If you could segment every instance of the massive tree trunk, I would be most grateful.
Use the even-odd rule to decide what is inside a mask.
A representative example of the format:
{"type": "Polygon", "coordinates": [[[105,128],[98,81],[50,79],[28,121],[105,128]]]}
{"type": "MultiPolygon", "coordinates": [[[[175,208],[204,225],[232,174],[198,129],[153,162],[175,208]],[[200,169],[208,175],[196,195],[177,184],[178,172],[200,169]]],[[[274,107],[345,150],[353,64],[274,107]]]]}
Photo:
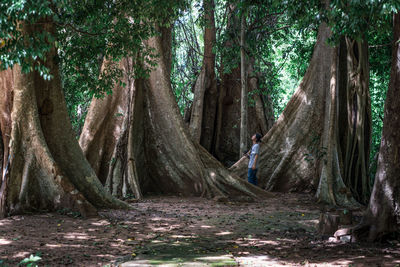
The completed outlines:
{"type": "Polygon", "coordinates": [[[358,41],[346,37],[347,65],[347,73],[348,71],[346,94],[347,114],[347,124],[339,126],[346,128],[345,138],[346,136],[345,145],[343,148],[344,172],[344,180],[346,184],[351,190],[354,195],[360,202],[367,203],[371,190],[368,173],[371,136],[371,108],[369,88],[369,69],[368,44],[365,38],[358,41]]]}
{"type": "Polygon", "coordinates": [[[214,14],[215,6],[213,0],[204,0],[204,16],[205,20],[204,41],[204,50],[203,65],[193,90],[194,95],[189,126],[190,132],[194,140],[199,143],[210,152],[213,153],[213,148],[214,130],[216,113],[218,96],[217,82],[215,72],[215,54],[213,50],[215,44],[216,36],[215,21],[214,14]]]}
{"type": "MultiPolygon", "coordinates": [[[[326,112],[325,99],[329,93],[331,74],[331,68],[334,58],[335,49],[326,43],[330,35],[330,30],[324,22],[320,27],[312,58],[306,73],[297,90],[288,103],[285,109],[277,121],[267,134],[263,137],[260,149],[260,167],[258,174],[260,186],[268,190],[285,191],[296,191],[314,189],[318,185],[320,162],[326,152],[321,140],[325,121],[330,114],[326,112]]],[[[247,175],[247,159],[244,157],[230,169],[242,177],[247,175]]]]}
{"type": "MultiPolygon", "coordinates": [[[[351,193],[344,183],[343,168],[343,160],[341,144],[345,142],[338,131],[346,131],[347,127],[343,130],[338,120],[343,120],[342,116],[347,116],[340,107],[348,101],[343,96],[346,92],[348,77],[347,69],[348,65],[345,61],[345,67],[342,71],[343,60],[346,56],[346,49],[340,49],[341,55],[337,55],[339,48],[330,47],[327,42],[331,32],[324,22],[319,29],[317,40],[312,58],[306,73],[300,85],[276,123],[263,139],[260,152],[260,165],[259,176],[260,186],[268,190],[281,191],[306,191],[318,189],[316,195],[319,201],[342,206],[358,206],[351,193]]],[[[247,160],[243,158],[230,169],[243,177],[247,175],[247,160]]],[[[353,160],[358,160],[355,156],[353,160]]]]}
{"type": "Polygon", "coordinates": [[[400,37],[400,13],[394,14],[394,33],[391,69],[391,77],[386,99],[383,126],[382,139],[379,152],[378,165],[373,189],[368,208],[361,223],[355,230],[355,234],[359,239],[366,238],[371,241],[382,238],[386,235],[400,230],[400,181],[399,177],[400,169],[400,135],[398,130],[400,127],[400,63],[400,44],[398,41],[400,37]]]}
{"type": "MultiPolygon", "coordinates": [[[[79,211],[84,215],[96,213],[96,208],[128,208],[128,205],[114,198],[105,191],[83,154],[76,140],[69,120],[64,97],[62,93],[61,84],[58,66],[55,60],[57,50],[53,47],[47,55],[46,65],[49,69],[53,78],[49,81],[45,80],[36,72],[24,74],[19,66],[14,66],[13,72],[13,97],[11,119],[11,131],[9,151],[10,156],[7,172],[3,175],[0,192],[0,216],[18,213],[28,210],[55,210],[61,208],[67,208],[79,211]]],[[[26,25],[22,27],[22,34],[29,36],[38,31],[44,30],[54,32],[54,25],[50,22],[42,22],[40,26],[26,25]]],[[[0,89],[10,91],[12,87],[0,89]]]]}
{"type": "Polygon", "coordinates": [[[8,161],[9,149],[8,150],[11,132],[11,114],[13,99],[13,71],[10,69],[0,72],[0,126],[0,138],[1,136],[0,145],[0,174],[3,175],[8,161]]]}
{"type": "MultiPolygon", "coordinates": [[[[138,199],[142,197],[141,191],[138,185],[138,175],[134,169],[135,158],[142,158],[143,151],[136,152],[132,150],[132,142],[141,142],[143,137],[137,134],[133,136],[133,121],[137,122],[141,120],[140,116],[133,119],[133,111],[136,99],[142,96],[135,97],[136,91],[134,85],[134,80],[132,79],[134,68],[132,59],[124,59],[119,63],[119,67],[124,74],[122,83],[116,84],[111,94],[106,96],[102,99],[94,98],[91,103],[79,141],[81,147],[85,155],[101,181],[105,186],[106,190],[116,197],[128,197],[131,193],[138,199]]],[[[108,64],[107,61],[103,64],[108,64]]]]}
{"type": "MultiPolygon", "coordinates": [[[[113,155],[119,138],[122,134],[122,130],[127,128],[123,121],[127,114],[130,101],[130,87],[131,81],[125,76],[122,81],[127,85],[127,89],[121,84],[117,84],[112,93],[102,98],[93,98],[87,114],[85,122],[79,141],[79,143],[86,157],[103,184],[106,182],[110,165],[117,164],[116,159],[113,155]]],[[[118,66],[127,74],[129,71],[130,65],[128,60],[122,60],[118,66]]],[[[104,61],[102,69],[105,69],[108,61],[104,61]]],[[[127,142],[126,137],[124,142],[127,142]]]]}
{"type": "Polygon", "coordinates": [[[191,136],[180,115],[172,92],[169,75],[170,71],[170,59],[166,56],[171,48],[169,42],[163,41],[163,36],[169,33],[169,29],[163,29],[161,36],[151,38],[146,44],[152,48],[161,56],[156,60],[157,66],[151,70],[149,79],[135,79],[134,94],[132,106],[128,148],[133,152],[129,158],[132,162],[128,176],[133,174],[137,179],[137,188],[144,194],[151,192],[190,196],[200,196],[222,198],[254,198],[265,196],[265,192],[231,174],[203,148],[196,142],[192,140],[191,136]]]}
{"type": "Polygon", "coordinates": [[[325,118],[322,136],[322,142],[323,154],[321,154],[322,160],[321,164],[322,166],[318,187],[316,194],[317,199],[321,202],[329,203],[335,205],[346,206],[351,207],[358,206],[358,203],[354,200],[350,191],[346,187],[343,181],[341,158],[338,132],[339,132],[338,122],[339,120],[338,115],[340,99],[339,97],[340,81],[341,76],[337,69],[341,66],[338,61],[338,49],[335,49],[332,62],[331,71],[330,87],[325,99],[325,118]]]}
{"type": "Polygon", "coordinates": [[[352,197],[353,196],[359,201],[365,203],[369,197],[370,191],[368,172],[369,152],[371,133],[371,108],[369,92],[369,79],[368,46],[365,40],[356,41],[347,37],[342,39],[339,48],[339,56],[332,67],[331,92],[325,103],[330,109],[330,118],[326,122],[323,137],[325,141],[322,147],[327,150],[326,156],[328,160],[323,161],[317,196],[321,201],[346,206],[359,206],[352,197]]]}

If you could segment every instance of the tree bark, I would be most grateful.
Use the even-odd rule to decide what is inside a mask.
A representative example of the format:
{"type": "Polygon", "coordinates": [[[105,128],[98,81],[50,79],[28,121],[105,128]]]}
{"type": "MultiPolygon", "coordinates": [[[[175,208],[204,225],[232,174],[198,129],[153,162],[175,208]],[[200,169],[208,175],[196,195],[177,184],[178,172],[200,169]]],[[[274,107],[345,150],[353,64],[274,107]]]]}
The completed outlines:
{"type": "Polygon", "coordinates": [[[338,49],[335,49],[333,56],[332,64],[331,68],[330,91],[326,96],[325,103],[325,115],[324,129],[322,135],[322,147],[326,153],[323,156],[321,174],[319,180],[318,188],[316,194],[317,199],[321,202],[337,205],[351,207],[360,205],[354,200],[350,191],[346,187],[343,181],[340,160],[340,153],[338,133],[338,120],[339,90],[338,81],[340,77],[337,70],[338,66],[338,49]]]}
{"type": "Polygon", "coordinates": [[[260,79],[260,74],[255,72],[254,69],[255,59],[251,59],[247,67],[248,71],[248,78],[249,90],[252,94],[254,103],[254,107],[257,124],[259,125],[260,133],[263,134],[267,133],[269,129],[271,129],[274,123],[273,109],[271,101],[269,101],[268,96],[264,97],[260,91],[258,83],[260,79]]]}
{"type": "Polygon", "coordinates": [[[394,39],[392,52],[391,75],[389,86],[386,99],[383,126],[381,146],[379,152],[378,165],[374,185],[368,207],[360,225],[355,228],[354,235],[360,239],[366,238],[370,241],[378,240],[382,238],[386,235],[400,230],[400,181],[399,177],[400,169],[400,162],[399,158],[400,152],[400,135],[398,130],[400,126],[400,101],[399,97],[400,91],[400,44],[398,41],[400,37],[400,13],[398,12],[394,17],[394,39]]]}
{"type": "MultiPolygon", "coordinates": [[[[222,79],[221,84],[218,88],[214,70],[215,64],[215,56],[212,52],[212,47],[210,44],[215,41],[215,31],[213,10],[205,17],[213,27],[205,29],[205,53],[202,70],[199,75],[194,88],[194,99],[189,111],[190,115],[185,112],[185,122],[189,122],[189,127],[191,135],[205,148],[225,165],[230,166],[239,159],[242,152],[240,149],[241,97],[241,67],[236,68],[230,73],[224,73],[223,66],[220,70],[222,79]],[[207,69],[213,69],[209,73],[207,69]]],[[[252,135],[257,132],[264,134],[272,127],[274,120],[271,104],[263,98],[258,85],[259,75],[254,72],[250,78],[247,74],[246,84],[253,93],[255,106],[248,107],[248,114],[246,115],[247,122],[246,140],[249,140],[252,135]]],[[[228,26],[232,31],[236,31],[237,23],[234,18],[233,13],[235,6],[229,4],[228,11],[228,26]]],[[[208,0],[204,1],[205,9],[210,6],[213,1],[208,0]]],[[[254,58],[248,67],[253,73],[254,58]]],[[[229,40],[226,45],[231,46],[232,44],[229,40]]]]}
{"type": "Polygon", "coordinates": [[[0,165],[0,173],[3,177],[5,171],[8,160],[9,150],[9,144],[11,132],[11,114],[13,99],[13,73],[12,68],[4,71],[0,72],[0,122],[1,142],[0,165]]]}
{"type": "MultiPolygon", "coordinates": [[[[268,190],[283,191],[301,191],[315,189],[319,183],[320,163],[326,153],[321,140],[325,122],[329,117],[325,107],[325,99],[330,92],[331,69],[334,58],[335,49],[326,43],[330,35],[330,30],[324,22],[319,28],[318,35],[312,58],[306,73],[297,90],[288,103],[285,109],[275,124],[263,138],[260,148],[259,167],[258,175],[260,186],[268,190]]],[[[244,178],[247,174],[247,159],[243,156],[230,170],[244,178]]]]}
{"type": "Polygon", "coordinates": [[[216,114],[218,96],[218,92],[215,71],[215,54],[213,51],[216,39],[216,34],[214,13],[215,7],[213,0],[204,0],[204,16],[206,25],[204,31],[204,50],[203,65],[200,73],[198,77],[193,91],[194,95],[189,126],[190,132],[196,142],[198,142],[205,148],[212,153],[213,151],[212,147],[214,140],[214,129],[216,114]]]}
{"type": "Polygon", "coordinates": [[[346,37],[347,55],[347,69],[348,73],[346,95],[347,112],[346,139],[345,147],[343,147],[344,171],[344,180],[346,184],[351,190],[355,197],[362,203],[367,203],[370,196],[371,189],[368,172],[369,166],[369,158],[371,138],[371,106],[369,88],[369,69],[368,44],[365,38],[359,41],[346,37]]]}
{"type": "MultiPolygon", "coordinates": [[[[110,164],[115,164],[116,158],[112,156],[119,138],[122,134],[123,123],[128,111],[129,99],[129,82],[126,76],[122,81],[127,84],[128,90],[122,84],[116,84],[114,89],[111,95],[100,98],[93,97],[86,118],[79,140],[80,146],[90,164],[100,180],[103,184],[106,182],[110,164]]],[[[119,68],[123,69],[125,73],[129,72],[129,62],[123,59],[119,64],[119,68]]],[[[111,63],[107,60],[105,60],[102,67],[102,71],[111,63]]]]}
{"type": "MultiPolygon", "coordinates": [[[[11,129],[8,170],[3,177],[0,192],[0,217],[30,210],[55,210],[61,208],[67,208],[78,211],[85,215],[95,214],[97,208],[130,208],[127,204],[114,198],[105,191],[83,154],[76,140],[69,120],[64,97],[62,93],[60,77],[57,63],[54,59],[56,55],[56,49],[53,47],[47,55],[45,63],[53,77],[50,81],[43,80],[37,72],[23,74],[19,66],[14,66],[13,73],[13,89],[14,93],[11,117],[11,129]]],[[[43,21],[40,26],[32,25],[23,25],[22,34],[28,36],[44,30],[54,33],[55,28],[51,21],[43,21]]]]}
{"type": "Polygon", "coordinates": [[[245,153],[247,152],[248,146],[248,139],[247,135],[248,129],[247,125],[248,115],[248,101],[247,78],[246,62],[245,45],[245,40],[246,22],[245,11],[243,8],[241,16],[240,44],[241,66],[240,68],[241,72],[241,105],[240,128],[240,141],[239,158],[245,153]]]}

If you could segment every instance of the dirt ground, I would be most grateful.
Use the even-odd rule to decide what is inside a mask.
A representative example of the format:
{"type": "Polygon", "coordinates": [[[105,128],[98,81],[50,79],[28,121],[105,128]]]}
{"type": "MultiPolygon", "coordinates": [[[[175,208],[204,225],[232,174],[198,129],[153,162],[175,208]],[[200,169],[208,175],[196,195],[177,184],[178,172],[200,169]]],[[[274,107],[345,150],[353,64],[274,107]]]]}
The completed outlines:
{"type": "Polygon", "coordinates": [[[149,197],[139,202],[132,202],[133,211],[102,211],[98,217],[90,218],[81,218],[77,214],[63,210],[56,213],[46,213],[15,216],[0,220],[0,266],[15,266],[32,255],[31,261],[40,266],[141,266],[152,265],[177,266],[400,266],[400,244],[397,240],[383,244],[337,243],[329,242],[327,237],[323,237],[317,234],[316,229],[320,212],[319,207],[310,195],[300,194],[282,194],[274,193],[274,197],[257,203],[221,203],[198,198],[158,197],[149,197]]]}

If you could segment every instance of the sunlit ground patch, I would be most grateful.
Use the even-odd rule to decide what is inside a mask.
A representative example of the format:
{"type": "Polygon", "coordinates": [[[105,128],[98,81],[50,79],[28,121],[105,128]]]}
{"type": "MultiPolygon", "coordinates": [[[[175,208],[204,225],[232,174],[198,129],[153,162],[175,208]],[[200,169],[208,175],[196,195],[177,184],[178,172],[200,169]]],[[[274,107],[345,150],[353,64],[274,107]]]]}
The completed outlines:
{"type": "Polygon", "coordinates": [[[12,243],[12,241],[5,239],[0,238],[0,245],[7,245],[11,243],[12,243]]]}

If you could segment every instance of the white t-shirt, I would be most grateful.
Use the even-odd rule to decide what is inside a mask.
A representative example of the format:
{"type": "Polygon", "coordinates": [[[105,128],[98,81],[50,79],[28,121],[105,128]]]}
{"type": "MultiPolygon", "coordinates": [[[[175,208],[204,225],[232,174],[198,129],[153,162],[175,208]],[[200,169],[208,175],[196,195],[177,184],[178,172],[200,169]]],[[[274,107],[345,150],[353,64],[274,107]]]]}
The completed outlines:
{"type": "MultiPolygon", "coordinates": [[[[254,163],[255,157],[258,153],[259,155],[259,144],[257,143],[253,145],[251,149],[250,158],[248,166],[248,168],[252,168],[252,167],[254,163]]],[[[258,169],[258,166],[259,160],[257,160],[256,165],[256,169],[258,169]]]]}

